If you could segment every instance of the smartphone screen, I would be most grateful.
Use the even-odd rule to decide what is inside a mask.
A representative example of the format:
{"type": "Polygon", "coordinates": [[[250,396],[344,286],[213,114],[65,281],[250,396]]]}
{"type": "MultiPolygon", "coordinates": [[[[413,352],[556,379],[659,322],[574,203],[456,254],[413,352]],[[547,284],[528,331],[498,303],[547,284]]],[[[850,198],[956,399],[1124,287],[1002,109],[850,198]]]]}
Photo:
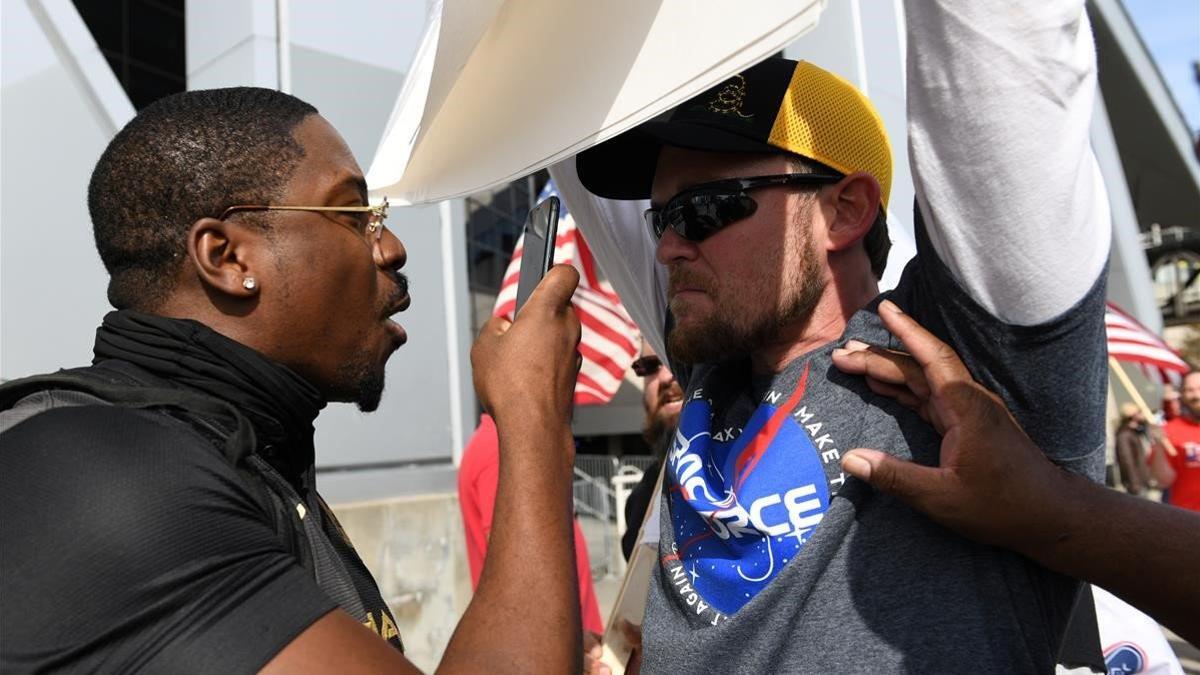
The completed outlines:
{"type": "Polygon", "coordinates": [[[554,247],[559,215],[559,198],[551,196],[534,207],[528,215],[524,229],[523,252],[521,258],[514,317],[521,309],[531,293],[552,265],[554,253],[554,247]]]}

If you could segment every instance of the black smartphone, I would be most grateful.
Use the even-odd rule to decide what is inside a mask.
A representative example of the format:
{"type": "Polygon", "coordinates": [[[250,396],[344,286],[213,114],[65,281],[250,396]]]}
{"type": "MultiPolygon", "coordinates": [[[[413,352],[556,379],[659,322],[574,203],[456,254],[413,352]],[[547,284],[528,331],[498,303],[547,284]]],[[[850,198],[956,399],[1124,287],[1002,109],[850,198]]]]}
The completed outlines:
{"type": "Polygon", "coordinates": [[[514,318],[521,309],[531,293],[552,265],[553,261],[560,206],[559,197],[551,196],[541,202],[530,211],[525,223],[524,230],[523,251],[521,259],[514,318]]]}

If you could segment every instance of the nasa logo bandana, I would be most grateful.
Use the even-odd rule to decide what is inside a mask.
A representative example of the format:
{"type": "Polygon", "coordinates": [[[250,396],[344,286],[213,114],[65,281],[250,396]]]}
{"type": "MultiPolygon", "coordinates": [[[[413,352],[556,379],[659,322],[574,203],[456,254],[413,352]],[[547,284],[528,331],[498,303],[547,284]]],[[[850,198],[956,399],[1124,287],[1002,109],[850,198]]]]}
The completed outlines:
{"type": "MultiPolygon", "coordinates": [[[[665,585],[673,586],[683,605],[713,624],[740,609],[771,582],[791,559],[798,555],[828,509],[831,493],[820,450],[813,440],[820,427],[804,404],[811,364],[805,363],[788,396],[776,387],[769,391],[741,429],[720,424],[724,410],[714,410],[714,398],[707,397],[703,381],[687,397],[667,459],[668,501],[674,543],[662,560],[665,585]]],[[[702,378],[718,386],[719,377],[702,378]]]]}

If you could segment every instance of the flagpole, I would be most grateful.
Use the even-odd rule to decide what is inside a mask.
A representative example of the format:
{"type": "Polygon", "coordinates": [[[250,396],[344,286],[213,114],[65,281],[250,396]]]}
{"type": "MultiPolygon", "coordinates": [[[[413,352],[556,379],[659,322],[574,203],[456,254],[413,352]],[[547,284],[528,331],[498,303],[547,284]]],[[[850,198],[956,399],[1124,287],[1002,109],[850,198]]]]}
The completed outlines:
{"type": "MultiPolygon", "coordinates": [[[[1158,418],[1150,409],[1115,357],[1109,355],[1108,360],[1109,366],[1117,378],[1149,424],[1158,418]]],[[[1170,456],[1175,456],[1178,452],[1164,434],[1160,436],[1163,445],[1170,456]]]]}

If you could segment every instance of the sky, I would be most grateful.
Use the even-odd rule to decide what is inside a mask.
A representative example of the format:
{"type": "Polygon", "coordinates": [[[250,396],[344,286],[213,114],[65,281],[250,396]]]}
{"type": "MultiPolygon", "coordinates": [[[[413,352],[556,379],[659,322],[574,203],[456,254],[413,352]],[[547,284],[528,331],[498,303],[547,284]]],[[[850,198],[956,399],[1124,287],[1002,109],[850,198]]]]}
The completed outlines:
{"type": "Polygon", "coordinates": [[[1200,59],[1200,0],[1123,0],[1125,5],[1185,119],[1187,126],[1195,133],[1200,133],[1200,83],[1197,83],[1193,62],[1200,59]]]}

